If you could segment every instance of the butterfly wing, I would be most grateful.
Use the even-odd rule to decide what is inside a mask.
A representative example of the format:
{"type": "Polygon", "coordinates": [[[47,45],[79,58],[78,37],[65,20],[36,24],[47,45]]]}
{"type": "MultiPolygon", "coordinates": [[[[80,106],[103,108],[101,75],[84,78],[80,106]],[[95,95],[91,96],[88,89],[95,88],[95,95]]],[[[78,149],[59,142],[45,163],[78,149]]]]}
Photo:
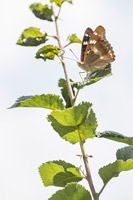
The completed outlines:
{"type": "Polygon", "coordinates": [[[88,63],[88,70],[89,68],[89,67],[93,67],[97,69],[100,68],[100,69],[105,67],[106,65],[115,60],[115,57],[113,49],[107,40],[105,36],[105,31],[104,27],[100,26],[98,26],[92,34],[88,42],[88,44],[85,51],[84,56],[84,64],[87,65],[88,63]]]}
{"type": "Polygon", "coordinates": [[[81,51],[81,61],[84,61],[84,57],[87,45],[88,45],[88,42],[93,32],[91,28],[87,28],[84,34],[82,42],[81,51]]]}

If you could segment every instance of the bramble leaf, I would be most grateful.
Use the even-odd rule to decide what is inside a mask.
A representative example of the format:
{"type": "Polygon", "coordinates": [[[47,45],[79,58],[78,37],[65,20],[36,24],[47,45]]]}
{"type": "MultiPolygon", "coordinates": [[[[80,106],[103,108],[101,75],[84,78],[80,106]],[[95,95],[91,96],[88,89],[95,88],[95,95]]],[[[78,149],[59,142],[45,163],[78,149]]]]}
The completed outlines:
{"type": "Polygon", "coordinates": [[[58,109],[63,110],[64,108],[63,102],[61,98],[60,97],[56,95],[48,94],[47,95],[41,94],[43,95],[27,96],[26,97],[24,96],[19,98],[13,106],[9,108],[22,107],[36,107],[45,108],[53,110],[57,110],[58,109]]]}
{"type": "Polygon", "coordinates": [[[51,200],[92,200],[90,193],[91,192],[87,192],[89,191],[87,190],[82,186],[78,184],[72,183],[68,184],[64,189],[60,190],[59,190],[50,198],[48,199],[51,200]]]}
{"type": "Polygon", "coordinates": [[[102,179],[104,183],[105,184],[106,184],[114,177],[118,177],[120,173],[120,172],[127,171],[133,169],[133,160],[129,160],[131,159],[125,161],[121,160],[117,160],[113,163],[103,167],[104,168],[99,169],[99,174],[102,179]]]}
{"type": "Polygon", "coordinates": [[[60,111],[53,111],[51,114],[55,119],[57,122],[64,126],[77,126],[82,123],[82,122],[87,115],[88,114],[88,110],[92,105],[92,104],[87,102],[83,102],[77,106],[73,106],[72,108],[69,108],[63,111],[64,112],[60,111]]]}
{"type": "Polygon", "coordinates": [[[43,5],[40,3],[35,3],[30,6],[31,11],[35,14],[34,15],[40,19],[51,21],[53,21],[52,18],[52,12],[51,8],[47,5],[43,5]]]}
{"type": "Polygon", "coordinates": [[[105,69],[100,70],[96,70],[92,72],[89,72],[85,78],[84,77],[84,81],[80,82],[76,82],[72,84],[73,87],[79,89],[85,88],[84,87],[95,83],[99,81],[108,76],[112,75],[111,72],[111,65],[109,65],[105,67],[105,69]]]}
{"type": "Polygon", "coordinates": [[[69,36],[68,35],[68,39],[70,43],[80,43],[81,45],[82,41],[75,35],[77,34],[73,34],[69,36]]]}
{"type": "Polygon", "coordinates": [[[94,138],[95,136],[95,131],[98,125],[97,122],[94,111],[91,109],[89,109],[87,118],[86,119],[79,127],[79,130],[80,136],[82,139],[82,141],[85,141],[85,139],[90,138],[94,138]]]}
{"type": "Polygon", "coordinates": [[[96,133],[96,136],[100,138],[104,138],[109,139],[114,141],[119,142],[125,143],[129,145],[133,145],[133,137],[128,137],[121,134],[117,132],[113,131],[103,131],[105,132],[100,132],[96,133]]]}
{"type": "Polygon", "coordinates": [[[48,59],[53,60],[56,54],[57,56],[60,51],[58,47],[56,46],[51,45],[47,45],[43,47],[37,51],[36,56],[37,59],[42,58],[45,62],[47,58],[48,59]]]}
{"type": "Polygon", "coordinates": [[[78,133],[78,132],[74,126],[64,126],[57,122],[53,116],[52,115],[48,115],[48,119],[47,117],[48,121],[52,122],[51,123],[51,125],[53,128],[60,136],[61,137],[67,141],[68,141],[73,144],[74,144],[80,141],[80,139],[78,133]]]}
{"type": "Polygon", "coordinates": [[[14,108],[16,108],[19,103],[28,99],[28,100],[33,98],[33,96],[23,96],[19,97],[16,101],[15,104],[14,104],[10,107],[9,108],[9,109],[14,108]]]}
{"type": "Polygon", "coordinates": [[[117,160],[121,160],[125,161],[129,159],[132,159],[133,161],[133,146],[127,146],[118,150],[117,151],[116,155],[117,159],[117,160]]]}
{"type": "Polygon", "coordinates": [[[61,5],[65,2],[71,3],[72,5],[72,0],[50,0],[51,4],[53,1],[57,6],[61,7],[61,5]]]}
{"type": "Polygon", "coordinates": [[[95,135],[95,130],[97,126],[97,122],[96,119],[95,114],[91,108],[90,110],[91,104],[83,103],[75,107],[70,108],[63,111],[57,111],[57,113],[54,112],[54,114],[52,111],[51,115],[48,115],[48,121],[50,121],[53,128],[60,136],[61,137],[67,141],[68,141],[73,144],[74,144],[80,141],[81,139],[83,142],[88,138],[93,138],[95,135]],[[77,117],[75,120],[75,116],[77,117]],[[89,108],[89,112],[88,110],[89,108]],[[76,114],[77,112],[77,116],[76,114]]]}
{"type": "Polygon", "coordinates": [[[37,46],[44,43],[49,39],[45,38],[47,37],[47,35],[45,32],[44,34],[40,32],[40,29],[35,27],[30,27],[26,29],[25,29],[19,38],[17,42],[18,45],[27,46],[37,46]]]}
{"type": "Polygon", "coordinates": [[[79,168],[77,168],[73,165],[69,163],[64,162],[66,161],[58,160],[60,161],[55,161],[47,162],[43,164],[39,167],[39,172],[41,177],[44,184],[44,186],[48,186],[52,185],[56,186],[63,187],[68,183],[74,182],[78,182],[80,181],[84,178],[80,173],[79,168]]]}
{"type": "MultiPolygon", "coordinates": [[[[58,85],[60,88],[61,86],[61,92],[62,96],[64,99],[66,103],[66,108],[67,108],[71,107],[71,103],[70,98],[68,92],[67,84],[65,79],[60,79],[58,85]]],[[[75,97],[75,92],[72,86],[73,93],[75,97]]],[[[70,80],[71,83],[74,81],[70,80]]]]}

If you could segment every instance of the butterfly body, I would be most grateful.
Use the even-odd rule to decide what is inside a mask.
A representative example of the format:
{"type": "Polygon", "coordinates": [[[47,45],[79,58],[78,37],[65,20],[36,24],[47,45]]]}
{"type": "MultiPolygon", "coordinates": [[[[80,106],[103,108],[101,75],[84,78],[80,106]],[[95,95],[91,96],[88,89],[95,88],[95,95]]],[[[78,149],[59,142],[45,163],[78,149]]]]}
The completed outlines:
{"type": "Polygon", "coordinates": [[[107,40],[105,36],[105,31],[104,27],[100,26],[99,26],[95,29],[94,33],[90,28],[87,28],[84,34],[81,51],[81,60],[82,61],[78,62],[78,66],[87,72],[92,72],[92,71],[104,69],[105,67],[115,60],[115,57],[114,52],[112,47],[107,40]]]}

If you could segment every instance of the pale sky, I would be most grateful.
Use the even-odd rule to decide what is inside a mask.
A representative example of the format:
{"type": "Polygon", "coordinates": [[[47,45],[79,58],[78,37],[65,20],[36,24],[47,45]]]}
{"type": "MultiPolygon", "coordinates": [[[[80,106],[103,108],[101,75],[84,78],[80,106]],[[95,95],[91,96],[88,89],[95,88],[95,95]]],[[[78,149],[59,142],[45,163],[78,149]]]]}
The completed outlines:
{"type": "MultiPolygon", "coordinates": [[[[52,35],[54,34],[54,23],[37,19],[31,12],[28,7],[35,1],[31,0],[11,0],[1,2],[0,22],[1,26],[0,37],[0,92],[1,96],[0,101],[0,150],[1,154],[0,159],[0,199],[5,200],[37,200],[48,200],[54,192],[61,188],[51,187],[44,187],[40,178],[38,171],[38,167],[43,163],[49,161],[62,159],[79,167],[83,162],[74,155],[79,154],[80,150],[79,144],[73,145],[61,139],[55,131],[51,127],[46,118],[51,111],[37,108],[24,108],[8,109],[15,101],[19,97],[25,95],[45,94],[50,93],[60,95],[60,91],[57,85],[59,78],[64,78],[63,70],[61,65],[58,60],[45,62],[35,59],[35,53],[41,47],[22,47],[15,44],[24,29],[33,26],[40,28],[52,35]]],[[[93,103],[93,108],[96,114],[99,125],[98,131],[112,130],[128,136],[133,136],[133,122],[132,118],[133,108],[133,66],[132,62],[133,42],[132,38],[133,32],[133,0],[92,0],[74,0],[74,5],[67,4],[63,6],[61,14],[60,29],[63,44],[69,34],[76,33],[82,39],[84,32],[87,27],[94,29],[99,25],[103,25],[106,30],[106,34],[107,38],[114,48],[116,60],[112,65],[112,69],[113,75],[91,86],[87,87],[80,92],[77,102],[88,101],[93,103]]],[[[87,140],[85,146],[87,154],[92,154],[94,158],[90,160],[90,164],[96,190],[99,191],[102,186],[102,182],[97,173],[98,169],[114,161],[116,150],[127,145],[103,139],[95,140],[87,140]]],[[[105,189],[99,200],[118,200],[133,199],[132,187],[133,174],[130,170],[129,172],[124,172],[117,178],[112,179],[105,189]]],[[[80,81],[79,71],[81,71],[75,62],[67,60],[69,77],[76,81],[80,81]]],[[[75,44],[70,47],[80,59],[80,44],[75,44]]],[[[67,57],[74,58],[69,49],[65,52],[67,57]]],[[[83,181],[83,185],[88,189],[87,181],[83,181]]],[[[49,1],[41,1],[44,4],[49,1]]],[[[50,44],[49,40],[46,44],[50,44]]]]}

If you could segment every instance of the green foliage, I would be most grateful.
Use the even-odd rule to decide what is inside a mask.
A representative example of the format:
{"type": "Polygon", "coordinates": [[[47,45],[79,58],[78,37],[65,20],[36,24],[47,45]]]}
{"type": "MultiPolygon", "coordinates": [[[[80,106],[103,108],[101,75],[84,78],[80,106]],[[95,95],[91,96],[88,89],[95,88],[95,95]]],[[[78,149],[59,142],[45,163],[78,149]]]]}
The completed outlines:
{"type": "Polygon", "coordinates": [[[45,186],[49,186],[52,185],[56,186],[63,187],[68,183],[81,181],[84,177],[80,174],[79,168],[77,168],[73,165],[64,161],[58,160],[60,161],[45,162],[47,163],[42,164],[39,168],[40,175],[45,186]]]}
{"type": "MultiPolygon", "coordinates": [[[[87,161],[85,161],[86,155],[83,144],[88,138],[94,138],[94,137],[111,139],[112,140],[125,143],[129,145],[133,145],[133,137],[128,137],[113,131],[105,131],[101,133],[97,132],[96,134],[96,129],[98,125],[96,117],[94,112],[92,109],[92,104],[88,102],[83,102],[76,106],[72,106],[74,105],[77,98],[79,90],[85,87],[95,83],[110,75],[111,75],[111,65],[107,65],[104,69],[100,70],[96,70],[88,73],[82,82],[75,82],[70,79],[70,83],[67,84],[66,80],[60,78],[58,85],[61,89],[61,94],[65,101],[66,107],[63,103],[63,99],[56,95],[49,94],[45,95],[25,96],[18,98],[16,102],[11,108],[22,107],[37,107],[49,109],[53,110],[47,118],[54,130],[58,133],[60,137],[73,144],[80,142],[82,152],[84,160],[85,167],[87,170],[87,161]],[[68,90],[68,85],[71,84],[71,88],[73,93],[74,98],[70,96],[68,90]],[[77,92],[75,96],[75,91],[77,92]]],[[[81,174],[78,168],[71,164],[60,160],[58,161],[46,162],[39,167],[39,172],[45,187],[46,186],[51,186],[52,185],[60,187],[66,187],[62,190],[60,190],[53,195],[49,200],[92,200],[90,193],[81,186],[76,183],[80,181],[84,178],[81,174]]],[[[36,56],[37,59],[42,58],[45,62],[47,59],[54,60],[56,55],[60,60],[62,64],[65,72],[65,65],[63,56],[64,48],[73,43],[80,43],[81,45],[81,40],[74,34],[68,36],[68,44],[64,46],[60,43],[60,37],[57,23],[61,9],[62,4],[65,2],[72,3],[72,0],[50,0],[51,4],[53,1],[59,8],[57,8],[58,12],[57,15],[54,11],[52,3],[50,8],[50,6],[39,3],[35,3],[30,6],[31,10],[36,17],[43,20],[51,21],[55,21],[56,31],[56,35],[51,37],[57,40],[59,47],[51,45],[51,44],[44,46],[37,51],[36,56]]],[[[133,146],[129,146],[118,150],[116,155],[117,159],[115,162],[103,167],[99,170],[99,174],[105,184],[99,193],[94,195],[91,187],[91,191],[95,200],[97,199],[97,195],[100,195],[105,186],[113,177],[117,177],[121,172],[126,171],[133,169],[133,146]]],[[[31,27],[24,30],[17,42],[18,45],[27,46],[37,46],[44,43],[48,40],[47,37],[47,33],[41,33],[39,28],[31,27]]],[[[88,179],[87,175],[85,179],[88,179]]],[[[67,72],[65,75],[67,76],[67,72]]]]}
{"type": "Polygon", "coordinates": [[[127,171],[133,169],[133,146],[129,146],[118,150],[116,154],[117,158],[117,160],[113,163],[106,166],[105,166],[99,170],[99,174],[102,179],[104,183],[105,184],[106,184],[114,177],[118,177],[120,173],[120,172],[127,171]]]}
{"type": "Polygon", "coordinates": [[[63,111],[52,112],[51,115],[48,116],[48,120],[50,121],[53,128],[60,136],[61,137],[67,141],[68,141],[73,144],[74,144],[80,141],[81,139],[83,142],[88,138],[93,138],[95,135],[95,130],[97,126],[97,122],[96,119],[95,114],[92,109],[88,109],[92,106],[91,105],[90,103],[82,103],[77,106],[67,109],[62,112],[63,111]]]}
{"type": "Polygon", "coordinates": [[[100,70],[96,70],[92,72],[86,73],[87,74],[83,81],[81,82],[76,82],[72,84],[73,88],[81,89],[85,87],[86,86],[88,86],[97,82],[103,79],[104,78],[109,76],[112,75],[111,72],[111,65],[109,65],[104,68],[105,69],[100,70]]]}
{"type": "Polygon", "coordinates": [[[71,108],[69,108],[63,111],[64,112],[60,111],[53,111],[51,114],[55,119],[57,122],[64,126],[75,126],[75,127],[82,123],[85,119],[88,113],[88,109],[93,105],[90,103],[86,103],[82,102],[84,103],[77,105],[79,106],[74,106],[71,108]]]}
{"type": "Polygon", "coordinates": [[[57,122],[54,117],[51,116],[53,115],[49,115],[48,117],[48,121],[52,122],[51,123],[51,125],[53,128],[60,136],[61,137],[67,141],[68,141],[73,144],[74,144],[80,141],[80,139],[78,133],[78,132],[75,127],[71,126],[64,126],[57,122]]]}
{"type": "Polygon", "coordinates": [[[85,141],[85,139],[90,138],[94,138],[95,136],[95,131],[98,125],[97,122],[95,114],[93,110],[91,109],[89,109],[88,114],[86,119],[79,127],[80,136],[82,139],[82,141],[85,141]]]}
{"type": "Polygon", "coordinates": [[[99,138],[104,138],[109,139],[114,141],[119,142],[125,143],[129,145],[133,145],[133,137],[128,137],[121,134],[117,132],[113,131],[103,131],[105,132],[100,132],[96,133],[96,136],[99,138]]]}
{"type": "Polygon", "coordinates": [[[132,159],[133,161],[133,146],[128,146],[123,148],[122,148],[118,150],[116,154],[117,160],[121,160],[125,161],[129,159],[132,159]]]}
{"type": "Polygon", "coordinates": [[[45,32],[44,34],[40,32],[40,29],[35,27],[30,27],[26,29],[25,29],[19,38],[17,42],[18,45],[27,46],[37,46],[44,43],[49,39],[45,38],[47,37],[47,35],[45,32]]]}
{"type": "Polygon", "coordinates": [[[48,94],[47,95],[41,94],[43,95],[39,95],[24,97],[24,96],[19,98],[16,102],[11,108],[20,107],[36,107],[45,108],[53,110],[57,110],[58,109],[63,110],[64,108],[63,102],[61,98],[60,97],[56,95],[48,94]]]}
{"type": "Polygon", "coordinates": [[[16,100],[15,104],[14,104],[8,109],[13,108],[14,108],[18,107],[19,103],[24,101],[28,99],[29,100],[33,98],[33,96],[22,96],[20,97],[16,100]]]}
{"type": "MultiPolygon", "coordinates": [[[[70,98],[68,92],[67,84],[65,79],[60,79],[58,85],[60,88],[61,86],[61,92],[62,96],[64,99],[66,103],[66,108],[67,108],[71,107],[71,103],[70,98]]],[[[75,96],[75,92],[72,86],[73,93],[75,96]]],[[[73,82],[71,79],[70,82],[73,82]]]]}
{"type": "Polygon", "coordinates": [[[31,11],[35,14],[34,15],[40,19],[51,21],[53,21],[52,18],[52,14],[53,16],[51,8],[47,5],[43,5],[40,3],[35,3],[30,6],[31,11]]]}
{"type": "Polygon", "coordinates": [[[51,45],[47,45],[43,47],[37,51],[36,56],[37,59],[41,58],[45,61],[48,59],[53,60],[56,54],[57,56],[60,51],[58,47],[56,46],[51,45]]]}
{"type": "Polygon", "coordinates": [[[121,160],[117,160],[113,163],[106,166],[105,166],[99,170],[99,174],[102,179],[104,183],[105,184],[106,184],[114,177],[118,177],[120,173],[120,172],[127,171],[133,169],[133,160],[130,160],[130,159],[126,161],[121,160]]]}
{"type": "Polygon", "coordinates": [[[69,44],[74,43],[80,43],[81,45],[82,42],[77,36],[76,34],[71,34],[73,35],[68,36],[69,44]]]}
{"type": "Polygon", "coordinates": [[[57,6],[61,7],[61,5],[65,2],[71,3],[72,5],[72,0],[50,0],[51,4],[53,1],[57,6]]]}
{"type": "Polygon", "coordinates": [[[92,200],[90,193],[83,187],[81,185],[73,183],[68,184],[65,188],[65,189],[57,191],[51,198],[48,199],[50,200],[92,200]]]}

